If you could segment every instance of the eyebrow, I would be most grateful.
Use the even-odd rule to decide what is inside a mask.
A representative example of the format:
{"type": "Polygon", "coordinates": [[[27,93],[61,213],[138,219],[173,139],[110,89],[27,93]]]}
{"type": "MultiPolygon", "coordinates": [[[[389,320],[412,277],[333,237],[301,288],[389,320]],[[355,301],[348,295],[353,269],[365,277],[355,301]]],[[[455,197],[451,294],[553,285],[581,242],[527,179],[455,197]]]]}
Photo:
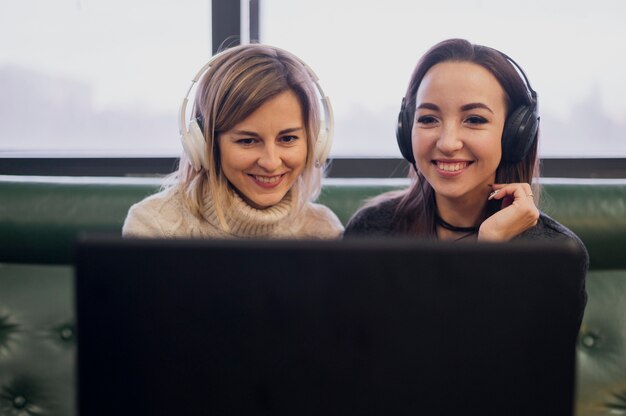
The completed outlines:
{"type": "Polygon", "coordinates": [[[485,104],[477,102],[478,103],[472,103],[466,104],[460,107],[461,111],[466,111],[476,109],[478,108],[487,110],[493,114],[494,112],[485,104]]]}
{"type": "Polygon", "coordinates": [[[417,105],[417,109],[427,109],[435,111],[439,111],[440,109],[438,106],[432,103],[428,103],[421,103],[418,107],[417,105]]]}
{"type": "MultiPolygon", "coordinates": [[[[477,102],[475,103],[469,103],[462,106],[460,108],[461,111],[467,111],[479,108],[487,110],[493,114],[494,113],[486,104],[477,102]]],[[[435,104],[426,102],[419,105],[416,109],[427,109],[435,111],[440,111],[440,107],[435,104]]]]}
{"type": "MultiPolygon", "coordinates": [[[[231,133],[238,135],[247,136],[260,137],[258,133],[250,131],[244,130],[236,130],[231,133]]],[[[294,127],[292,128],[284,129],[279,132],[278,135],[282,135],[292,133],[298,131],[303,130],[303,127],[294,127]]]]}

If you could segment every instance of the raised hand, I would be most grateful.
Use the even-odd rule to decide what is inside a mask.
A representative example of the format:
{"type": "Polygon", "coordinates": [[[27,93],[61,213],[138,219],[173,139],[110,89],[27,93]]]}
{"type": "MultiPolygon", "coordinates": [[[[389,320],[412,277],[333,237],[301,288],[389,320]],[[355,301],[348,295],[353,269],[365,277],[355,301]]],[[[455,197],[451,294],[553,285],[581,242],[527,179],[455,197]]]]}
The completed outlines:
{"type": "Polygon", "coordinates": [[[478,241],[508,241],[530,228],[536,225],[539,217],[539,211],[534,202],[532,190],[529,184],[525,183],[514,183],[510,184],[493,184],[494,191],[489,195],[489,199],[502,200],[502,206],[500,210],[485,220],[480,227],[478,237],[478,241]]]}

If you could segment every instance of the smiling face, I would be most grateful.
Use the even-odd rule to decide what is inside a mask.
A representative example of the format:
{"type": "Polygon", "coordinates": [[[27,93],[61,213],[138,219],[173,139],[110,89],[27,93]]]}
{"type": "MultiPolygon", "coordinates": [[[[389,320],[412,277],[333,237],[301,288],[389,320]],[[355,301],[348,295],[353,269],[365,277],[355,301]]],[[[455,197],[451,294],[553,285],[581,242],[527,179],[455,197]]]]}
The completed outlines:
{"type": "Polygon", "coordinates": [[[259,209],[267,208],[280,202],[295,183],[305,168],[307,156],[307,137],[301,104],[293,91],[288,90],[268,100],[249,116],[231,129],[219,135],[220,159],[223,172],[229,182],[250,205],[259,209]]]}
{"type": "Polygon", "coordinates": [[[473,201],[485,203],[491,190],[488,185],[494,183],[496,170],[501,160],[501,138],[507,111],[504,91],[494,76],[482,66],[469,62],[450,61],[434,65],[425,75],[416,93],[416,111],[412,133],[412,145],[417,167],[433,188],[438,202],[443,198],[451,201],[473,201]]]}

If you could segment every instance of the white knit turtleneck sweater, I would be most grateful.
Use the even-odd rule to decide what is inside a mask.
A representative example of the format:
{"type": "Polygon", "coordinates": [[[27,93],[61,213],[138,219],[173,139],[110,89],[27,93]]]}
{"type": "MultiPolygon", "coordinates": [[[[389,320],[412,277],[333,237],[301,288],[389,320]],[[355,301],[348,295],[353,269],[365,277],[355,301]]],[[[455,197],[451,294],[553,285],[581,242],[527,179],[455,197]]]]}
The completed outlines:
{"type": "Polygon", "coordinates": [[[279,204],[262,210],[255,209],[234,193],[233,204],[224,214],[230,231],[224,231],[219,223],[213,202],[209,196],[205,197],[205,208],[201,219],[192,214],[184,204],[181,188],[176,186],[150,196],[131,207],[124,223],[122,232],[124,236],[145,237],[168,237],[249,238],[339,238],[343,230],[343,226],[335,214],[328,207],[308,202],[297,215],[292,215],[291,196],[289,193],[279,204]]]}

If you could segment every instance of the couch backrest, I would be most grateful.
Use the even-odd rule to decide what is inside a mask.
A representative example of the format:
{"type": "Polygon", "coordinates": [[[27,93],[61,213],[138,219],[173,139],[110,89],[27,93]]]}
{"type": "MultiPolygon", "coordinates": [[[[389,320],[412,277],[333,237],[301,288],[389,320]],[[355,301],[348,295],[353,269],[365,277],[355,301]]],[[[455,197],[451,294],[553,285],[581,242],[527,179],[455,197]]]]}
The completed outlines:
{"type": "MultiPolygon", "coordinates": [[[[119,232],[130,205],[159,190],[160,178],[95,178],[0,176],[0,262],[16,263],[71,264],[74,239],[81,232],[119,232]]],[[[626,180],[550,180],[545,183],[540,205],[544,211],[570,228],[580,236],[590,252],[592,269],[626,268],[626,258],[621,255],[621,247],[626,246],[626,180]]],[[[384,192],[406,186],[406,180],[348,179],[327,179],[318,202],[330,207],[344,224],[366,199],[384,192]]]]}
{"type": "MultiPolygon", "coordinates": [[[[12,414],[30,414],[31,410],[45,414],[70,416],[75,414],[75,328],[72,253],[75,236],[82,231],[119,232],[129,206],[159,189],[160,179],[24,177],[0,176],[0,359],[0,408],[12,414]]],[[[579,416],[606,414],[626,407],[626,334],[624,323],[626,299],[626,217],[626,180],[551,180],[546,181],[540,204],[543,210],[569,227],[579,235],[589,249],[592,270],[587,279],[589,299],[578,343],[577,412],[579,416]]],[[[329,206],[345,224],[366,198],[406,186],[406,180],[326,180],[319,202],[329,206]]]]}

